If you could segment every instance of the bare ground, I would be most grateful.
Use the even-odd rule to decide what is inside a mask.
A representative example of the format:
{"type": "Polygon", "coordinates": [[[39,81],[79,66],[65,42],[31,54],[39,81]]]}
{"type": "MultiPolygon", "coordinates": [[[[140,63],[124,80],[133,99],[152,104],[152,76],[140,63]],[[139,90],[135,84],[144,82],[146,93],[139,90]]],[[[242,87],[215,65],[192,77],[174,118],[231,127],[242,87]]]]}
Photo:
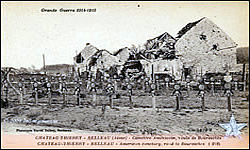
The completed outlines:
{"type": "MultiPolygon", "coordinates": [[[[135,91],[135,96],[131,97],[133,98],[134,109],[129,109],[129,101],[125,91],[121,91],[119,99],[114,99],[114,110],[107,106],[103,114],[101,103],[109,104],[108,97],[101,95],[97,95],[98,103],[97,107],[92,107],[92,95],[89,95],[82,101],[81,106],[76,106],[76,97],[71,95],[66,98],[69,100],[68,106],[62,106],[63,102],[61,97],[54,97],[52,106],[48,106],[47,102],[48,102],[47,98],[41,98],[38,105],[34,105],[34,99],[26,96],[24,105],[19,105],[15,95],[13,96],[10,108],[5,109],[1,109],[1,114],[2,131],[9,133],[13,132],[18,127],[28,129],[32,127],[60,128],[71,129],[75,132],[81,131],[85,133],[95,132],[96,133],[128,133],[151,134],[225,134],[225,130],[218,125],[218,123],[229,123],[230,118],[233,113],[238,123],[249,123],[249,103],[245,95],[247,93],[238,92],[232,97],[233,101],[233,112],[227,112],[227,98],[219,96],[218,99],[207,92],[205,100],[207,111],[202,112],[200,108],[201,106],[201,101],[196,92],[190,93],[191,97],[186,97],[186,93],[183,93],[184,97],[181,101],[181,111],[175,111],[175,97],[170,95],[162,95],[156,97],[156,110],[152,109],[151,95],[141,94],[141,91],[135,91]],[[36,123],[40,120],[57,120],[53,123],[36,123]],[[21,120],[27,120],[25,122],[21,120]]],[[[241,130],[244,133],[248,134],[249,130],[248,126],[241,130]]]]}

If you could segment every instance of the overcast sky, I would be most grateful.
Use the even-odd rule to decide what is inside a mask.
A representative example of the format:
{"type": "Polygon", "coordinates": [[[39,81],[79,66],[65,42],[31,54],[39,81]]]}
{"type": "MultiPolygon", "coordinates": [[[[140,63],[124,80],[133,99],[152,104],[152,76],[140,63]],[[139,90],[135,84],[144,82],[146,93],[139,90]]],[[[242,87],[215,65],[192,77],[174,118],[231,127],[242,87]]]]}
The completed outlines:
{"type": "Polygon", "coordinates": [[[249,46],[249,2],[154,2],[67,2],[1,2],[1,62],[2,66],[23,67],[29,67],[33,65],[37,68],[41,68],[43,64],[42,59],[42,54],[45,54],[47,65],[52,64],[73,64],[73,57],[84,48],[86,43],[90,43],[100,49],[106,49],[112,52],[124,47],[129,47],[133,44],[137,45],[142,44],[148,39],[153,38],[165,32],[169,33],[175,37],[178,31],[188,23],[198,20],[203,17],[207,17],[216,24],[232,38],[240,46],[249,46]],[[65,9],[90,8],[96,8],[97,12],[58,12],[61,8],[65,9]],[[41,12],[41,8],[50,9],[57,9],[57,12],[41,12]]]}

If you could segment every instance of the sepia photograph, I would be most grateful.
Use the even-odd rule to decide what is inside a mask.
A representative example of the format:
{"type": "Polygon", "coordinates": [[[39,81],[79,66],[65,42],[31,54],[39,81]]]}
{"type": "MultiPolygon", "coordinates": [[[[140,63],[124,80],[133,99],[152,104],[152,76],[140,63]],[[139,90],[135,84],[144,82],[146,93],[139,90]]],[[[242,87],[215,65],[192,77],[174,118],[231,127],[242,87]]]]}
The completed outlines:
{"type": "Polygon", "coordinates": [[[245,1],[180,1],[157,1],[139,1],[71,2],[67,1],[47,2],[1,2],[1,148],[143,148],[147,149],[152,148],[249,148],[249,2],[245,1]]]}

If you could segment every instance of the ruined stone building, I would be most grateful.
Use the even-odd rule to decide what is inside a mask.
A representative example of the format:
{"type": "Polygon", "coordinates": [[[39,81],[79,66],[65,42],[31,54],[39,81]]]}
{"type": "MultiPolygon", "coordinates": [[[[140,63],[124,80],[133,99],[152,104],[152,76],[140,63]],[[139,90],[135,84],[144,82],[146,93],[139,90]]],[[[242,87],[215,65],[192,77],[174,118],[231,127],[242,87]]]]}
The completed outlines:
{"type": "Polygon", "coordinates": [[[103,72],[103,73],[107,72],[108,74],[110,67],[115,66],[119,67],[120,66],[123,64],[119,57],[114,56],[113,54],[106,50],[101,50],[97,48],[89,43],[87,43],[85,48],[76,56],[74,58],[74,67],[78,74],[79,75],[80,75],[85,72],[91,73],[92,75],[96,75],[96,71],[98,70],[103,72]]]}
{"type": "Polygon", "coordinates": [[[233,71],[239,71],[236,65],[236,49],[237,45],[226,33],[210,20],[206,18],[203,18],[195,22],[188,24],[178,32],[177,41],[175,45],[176,53],[183,64],[184,68],[190,68],[191,70],[190,74],[194,76],[197,74],[201,75],[207,72],[221,72],[223,73],[233,71]]]}
{"type": "Polygon", "coordinates": [[[147,40],[143,46],[144,47],[134,47],[136,46],[122,48],[112,54],[106,50],[100,50],[88,43],[85,48],[74,58],[75,68],[78,72],[89,71],[95,73],[97,69],[108,72],[111,67],[116,67],[118,74],[122,72],[144,72],[147,76],[151,76],[156,73],[168,74],[175,77],[177,80],[185,78],[188,75],[195,77],[203,75],[207,73],[217,73],[235,72],[240,71],[241,68],[236,65],[236,49],[237,45],[226,33],[210,20],[206,18],[202,18],[199,20],[188,24],[179,31],[176,38],[175,38],[166,32],[157,37],[147,40]]]}

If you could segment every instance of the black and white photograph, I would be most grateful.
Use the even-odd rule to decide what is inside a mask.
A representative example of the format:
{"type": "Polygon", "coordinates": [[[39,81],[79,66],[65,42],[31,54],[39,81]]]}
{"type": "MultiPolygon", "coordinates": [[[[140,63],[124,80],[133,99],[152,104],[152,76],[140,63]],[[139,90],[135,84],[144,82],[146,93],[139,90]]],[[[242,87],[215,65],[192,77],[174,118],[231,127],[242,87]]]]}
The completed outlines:
{"type": "Polygon", "coordinates": [[[207,1],[191,2],[144,1],[110,2],[52,2],[27,2],[1,2],[1,122],[2,148],[20,148],[24,147],[49,148],[68,146],[80,148],[153,148],[182,148],[214,148],[249,148],[249,15],[249,3],[245,1],[211,2],[207,1]],[[71,135],[69,139],[75,135],[84,135],[78,139],[79,143],[72,141],[68,143],[63,141],[57,142],[43,142],[45,134],[48,141],[56,135],[60,137],[71,135]],[[195,136],[211,137],[191,142],[180,137],[184,137],[195,136]],[[167,137],[173,137],[176,142],[168,142],[167,137]],[[209,142],[211,138],[221,140],[217,142],[209,142]],[[9,139],[13,136],[14,141],[19,141],[19,145],[9,139]],[[35,141],[23,140],[30,137],[35,141]],[[154,138],[161,141],[154,142],[154,138]]]}

